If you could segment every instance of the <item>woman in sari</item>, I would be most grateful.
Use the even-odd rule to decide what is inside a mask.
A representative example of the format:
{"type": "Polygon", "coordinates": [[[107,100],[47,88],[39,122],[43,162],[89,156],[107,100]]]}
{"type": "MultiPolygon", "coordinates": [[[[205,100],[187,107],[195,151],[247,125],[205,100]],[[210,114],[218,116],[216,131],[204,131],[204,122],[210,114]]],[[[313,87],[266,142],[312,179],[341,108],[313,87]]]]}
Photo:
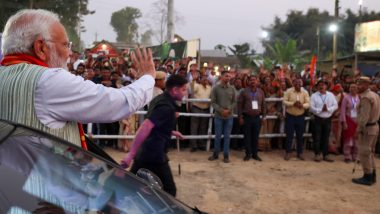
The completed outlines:
{"type": "Polygon", "coordinates": [[[341,107],[340,121],[342,122],[343,132],[343,151],[346,163],[356,160],[358,153],[357,141],[355,138],[355,134],[357,126],[357,107],[359,104],[359,97],[357,94],[357,85],[353,82],[349,87],[349,93],[343,99],[341,107]]]}

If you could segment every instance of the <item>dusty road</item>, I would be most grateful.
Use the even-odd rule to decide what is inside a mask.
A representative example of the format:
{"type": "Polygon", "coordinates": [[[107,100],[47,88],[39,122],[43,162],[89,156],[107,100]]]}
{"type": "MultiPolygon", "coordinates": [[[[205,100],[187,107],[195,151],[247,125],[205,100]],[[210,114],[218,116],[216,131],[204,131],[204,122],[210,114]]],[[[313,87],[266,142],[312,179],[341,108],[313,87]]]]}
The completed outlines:
{"type": "MultiPolygon", "coordinates": [[[[351,178],[362,176],[361,166],[356,167],[356,173],[352,175],[353,164],[347,164],[343,162],[343,156],[332,156],[334,163],[323,162],[319,163],[312,161],[313,155],[311,151],[306,151],[305,155],[306,161],[300,161],[293,158],[289,161],[283,161],[283,151],[260,152],[263,162],[252,161],[244,162],[242,159],[244,155],[242,151],[233,151],[230,158],[231,163],[223,163],[221,159],[211,162],[206,159],[212,153],[206,152],[200,152],[190,153],[187,149],[180,152],[173,150],[169,153],[171,166],[177,187],[177,198],[192,206],[196,206],[202,210],[212,213],[222,214],[227,213],[316,213],[371,213],[376,214],[380,213],[380,182],[370,187],[351,184],[351,178]],[[178,168],[179,163],[181,167],[181,176],[178,168]]],[[[107,150],[116,160],[120,160],[124,153],[113,150],[107,150]]],[[[377,171],[380,171],[380,159],[377,157],[377,171]]]]}

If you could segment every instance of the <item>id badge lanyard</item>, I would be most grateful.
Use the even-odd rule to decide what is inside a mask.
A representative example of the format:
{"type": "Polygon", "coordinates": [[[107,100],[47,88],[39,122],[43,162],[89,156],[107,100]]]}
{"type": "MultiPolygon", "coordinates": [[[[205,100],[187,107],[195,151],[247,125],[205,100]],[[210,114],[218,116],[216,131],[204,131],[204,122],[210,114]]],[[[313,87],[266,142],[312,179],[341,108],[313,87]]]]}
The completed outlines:
{"type": "Polygon", "coordinates": [[[254,110],[258,110],[258,103],[256,99],[256,93],[258,92],[251,92],[252,100],[252,109],[254,110]]]}
{"type": "Polygon", "coordinates": [[[357,110],[356,108],[359,101],[358,102],[358,98],[355,98],[351,96],[351,100],[352,106],[351,111],[350,113],[352,118],[356,118],[357,116],[357,110]]]}
{"type": "Polygon", "coordinates": [[[320,97],[322,101],[323,105],[321,106],[325,105],[325,104],[327,97],[327,93],[323,98],[322,94],[319,94],[320,97]]]}

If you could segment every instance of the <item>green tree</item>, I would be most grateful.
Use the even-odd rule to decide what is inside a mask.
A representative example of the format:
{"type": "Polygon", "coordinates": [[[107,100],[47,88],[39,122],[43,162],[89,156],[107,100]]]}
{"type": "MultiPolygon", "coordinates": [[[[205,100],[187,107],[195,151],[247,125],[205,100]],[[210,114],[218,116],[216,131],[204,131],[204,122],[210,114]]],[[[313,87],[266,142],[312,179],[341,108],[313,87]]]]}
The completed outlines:
{"type": "Polygon", "coordinates": [[[111,21],[110,23],[114,30],[117,34],[117,36],[116,40],[119,42],[125,42],[131,44],[136,43],[137,39],[138,27],[136,20],[142,16],[142,15],[139,9],[131,7],[127,7],[125,8],[120,10],[113,13],[111,17],[111,21]]]}
{"type": "Polygon", "coordinates": [[[237,44],[233,45],[233,49],[232,47],[228,47],[231,52],[239,59],[241,66],[241,67],[245,68],[250,67],[252,66],[251,59],[250,55],[249,57],[250,51],[250,47],[249,43],[244,43],[242,44],[237,44]]]}
{"type": "Polygon", "coordinates": [[[215,50],[221,50],[225,52],[226,52],[226,46],[221,44],[219,44],[215,46],[214,49],[215,50]]]}
{"type": "MultiPolygon", "coordinates": [[[[320,44],[326,44],[327,48],[330,48],[332,43],[332,36],[328,37],[322,36],[327,32],[322,29],[327,28],[326,23],[331,23],[333,19],[326,11],[322,12],[315,8],[311,8],[304,15],[302,11],[296,11],[294,10],[289,12],[285,21],[283,23],[280,18],[276,17],[272,26],[268,28],[263,28],[269,31],[271,36],[269,41],[263,41],[263,47],[274,47],[277,42],[284,43],[292,39],[297,41],[297,50],[306,50],[311,51],[317,53],[317,40],[318,42],[317,33],[317,28],[320,28],[320,39],[326,39],[329,41],[323,41],[321,40],[320,44]]],[[[269,51],[268,49],[265,51],[269,51]]]]}
{"type": "MultiPolygon", "coordinates": [[[[168,4],[168,0],[156,0],[156,1],[152,3],[152,6],[148,15],[149,20],[150,24],[147,24],[152,31],[153,31],[153,35],[155,39],[159,44],[163,44],[165,41],[167,30],[167,26],[168,4]]],[[[174,21],[176,28],[179,28],[184,22],[184,18],[175,10],[174,11],[174,21]]]]}
{"type": "Polygon", "coordinates": [[[82,21],[82,16],[95,13],[92,11],[88,10],[88,0],[57,0],[53,1],[49,0],[15,0],[11,1],[7,0],[0,0],[0,29],[3,29],[6,22],[8,18],[19,10],[23,9],[32,8],[36,8],[49,10],[54,12],[58,14],[60,19],[62,23],[65,27],[68,34],[69,39],[74,43],[74,47],[79,47],[80,42],[79,33],[85,29],[79,26],[82,21]]]}
{"type": "Polygon", "coordinates": [[[297,49],[297,43],[296,41],[291,39],[286,42],[287,43],[282,43],[281,41],[277,41],[274,45],[274,46],[269,45],[267,46],[270,53],[269,54],[270,57],[275,60],[275,64],[279,63],[282,64],[286,63],[287,64],[298,64],[300,57],[300,56],[297,49]]]}
{"type": "Polygon", "coordinates": [[[140,42],[142,45],[147,47],[148,46],[152,46],[152,38],[153,32],[152,30],[148,30],[146,31],[141,35],[141,39],[140,42]]]}
{"type": "MultiPolygon", "coordinates": [[[[297,50],[304,52],[310,52],[316,54],[318,47],[318,37],[317,32],[319,28],[320,52],[319,59],[330,59],[332,50],[332,41],[333,37],[331,32],[328,31],[328,27],[334,20],[334,15],[330,14],[326,11],[321,12],[315,8],[310,8],[307,12],[293,10],[288,13],[286,18],[283,22],[279,17],[275,17],[273,24],[268,27],[262,27],[269,32],[271,36],[269,41],[262,41],[263,46],[266,47],[265,53],[269,52],[269,46],[274,47],[277,41],[284,43],[289,40],[292,39],[297,41],[297,50]]],[[[350,10],[346,10],[345,14],[341,14],[338,19],[339,30],[337,36],[337,44],[338,56],[349,55],[353,53],[354,41],[354,31],[356,23],[371,21],[380,19],[380,12],[365,12],[360,16],[354,13],[350,10]]]]}

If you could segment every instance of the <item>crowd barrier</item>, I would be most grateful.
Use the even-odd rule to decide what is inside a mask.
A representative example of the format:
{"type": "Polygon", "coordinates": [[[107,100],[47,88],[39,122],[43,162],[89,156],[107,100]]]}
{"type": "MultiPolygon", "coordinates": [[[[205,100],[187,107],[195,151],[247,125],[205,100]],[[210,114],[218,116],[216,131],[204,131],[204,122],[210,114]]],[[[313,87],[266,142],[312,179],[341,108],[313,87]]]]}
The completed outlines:
{"type": "MultiPolygon", "coordinates": [[[[215,139],[215,135],[212,134],[213,116],[214,118],[213,109],[210,105],[210,113],[188,113],[180,112],[179,115],[181,117],[209,117],[209,122],[207,135],[184,135],[184,139],[190,140],[193,139],[207,139],[206,150],[209,151],[212,138],[215,139]]],[[[88,124],[87,131],[87,135],[93,139],[134,139],[135,135],[92,135],[92,124],[88,124]]],[[[280,133],[270,133],[260,134],[259,138],[283,138],[287,136],[284,132],[285,120],[281,120],[280,133]]],[[[193,102],[210,102],[210,99],[198,99],[191,98],[185,99],[182,102],[187,104],[193,102]]],[[[306,123],[304,137],[307,138],[313,136],[309,132],[309,125],[310,117],[305,117],[306,123]]],[[[266,98],[265,101],[268,102],[282,102],[282,98],[266,98]]],[[[138,111],[134,114],[140,115],[140,121],[143,121],[143,117],[147,114],[147,111],[138,111]]],[[[278,116],[274,115],[267,115],[266,118],[268,120],[274,120],[278,119],[278,116]]],[[[242,134],[238,135],[232,134],[229,136],[232,138],[236,138],[241,139],[245,137],[242,134]]],[[[173,136],[172,139],[177,140],[177,146],[178,152],[180,149],[180,144],[179,139],[173,136]]],[[[282,114],[285,115],[285,107],[283,106],[283,110],[282,114]]],[[[233,117],[237,117],[236,113],[233,117]]],[[[178,125],[177,128],[178,131],[178,125]]]]}

